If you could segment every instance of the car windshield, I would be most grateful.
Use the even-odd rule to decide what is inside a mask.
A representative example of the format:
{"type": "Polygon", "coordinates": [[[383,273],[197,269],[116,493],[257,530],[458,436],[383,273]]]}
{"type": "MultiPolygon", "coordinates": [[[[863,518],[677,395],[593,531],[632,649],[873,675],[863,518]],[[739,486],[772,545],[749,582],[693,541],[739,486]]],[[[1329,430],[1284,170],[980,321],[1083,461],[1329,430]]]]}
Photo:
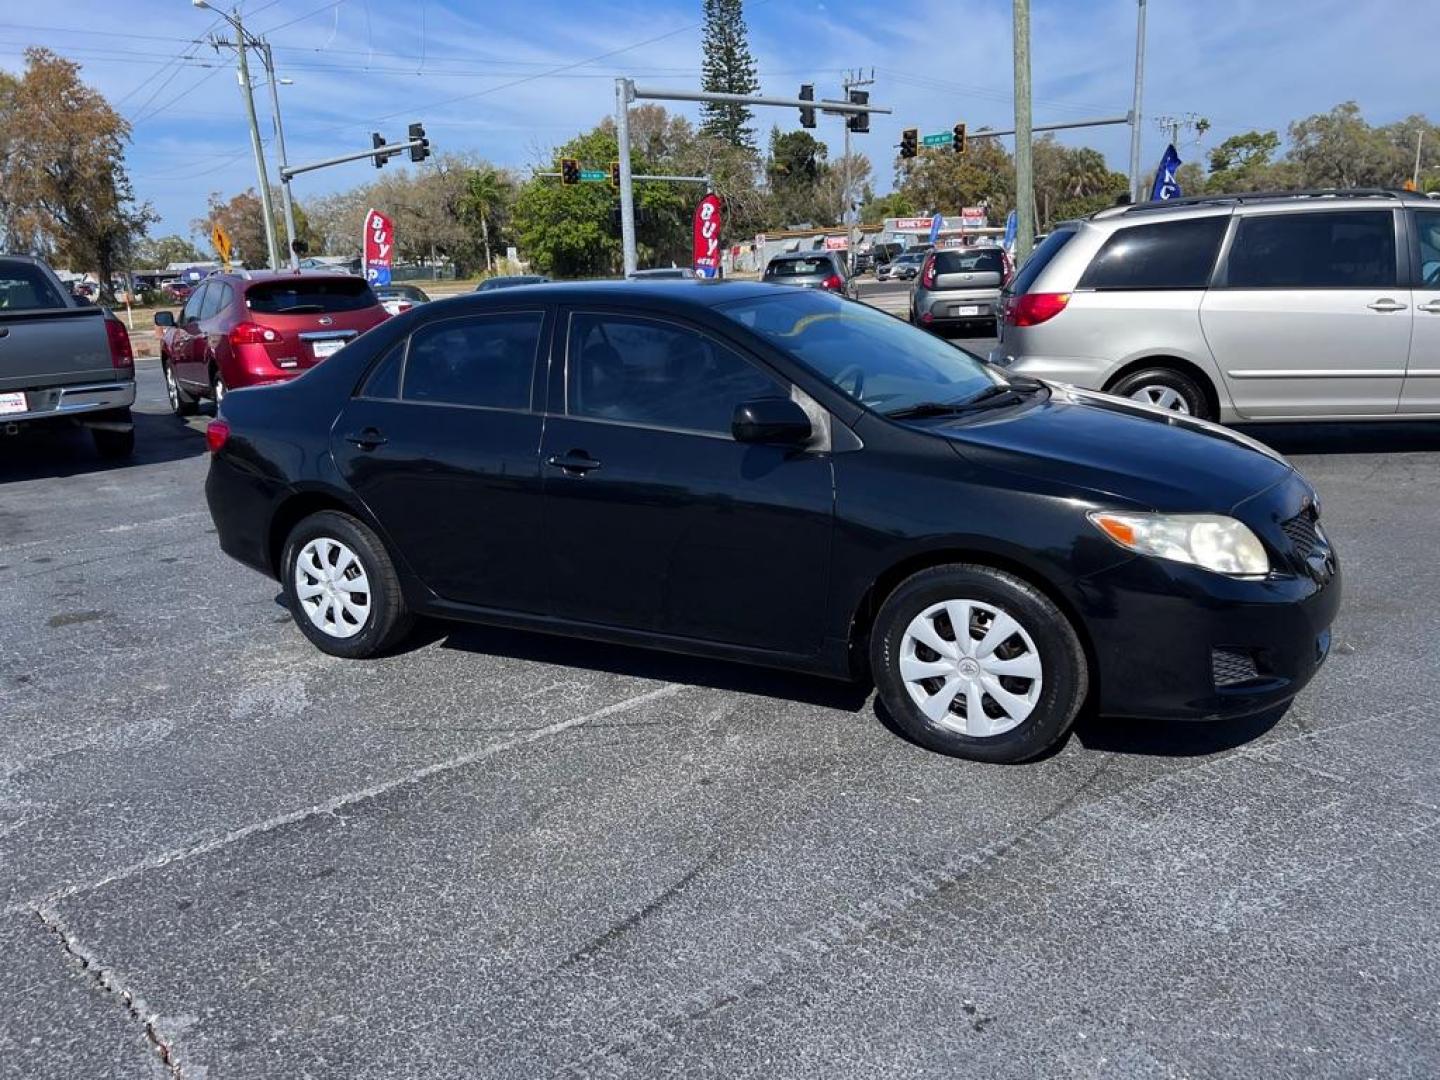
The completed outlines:
{"type": "Polygon", "coordinates": [[[821,292],[794,289],[794,294],[731,302],[717,307],[718,312],[756,333],[855,400],[882,413],[904,412],[922,404],[952,405],[973,399],[995,387],[1006,386],[1005,380],[975,356],[875,308],[821,292]]]}
{"type": "Polygon", "coordinates": [[[766,271],[766,277],[810,276],[834,271],[828,259],[822,257],[778,260],[772,261],[766,271]]]}
{"type": "Polygon", "coordinates": [[[332,313],[360,310],[373,306],[378,302],[369,286],[363,279],[347,277],[330,279],[301,277],[267,281],[251,285],[244,295],[249,311],[270,314],[332,313]]]}

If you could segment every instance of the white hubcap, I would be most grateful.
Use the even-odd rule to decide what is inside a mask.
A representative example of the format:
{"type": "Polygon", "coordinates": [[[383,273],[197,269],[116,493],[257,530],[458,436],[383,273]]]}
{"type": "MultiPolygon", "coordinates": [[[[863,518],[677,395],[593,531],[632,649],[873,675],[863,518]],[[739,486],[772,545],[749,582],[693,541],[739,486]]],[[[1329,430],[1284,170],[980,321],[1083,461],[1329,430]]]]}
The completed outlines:
{"type": "Polygon", "coordinates": [[[989,604],[961,598],[932,605],[913,618],[903,635],[898,662],[900,675],[914,703],[930,721],[970,737],[990,737],[1008,732],[1029,717],[1039,700],[1042,684],[1042,663],[1032,637],[1012,616],[989,604]]]}
{"type": "Polygon", "coordinates": [[[301,607],[312,624],[328,636],[344,639],[359,633],[367,624],[371,608],[371,586],[358,556],[344,544],[324,537],[312,540],[303,547],[296,560],[294,573],[296,594],[301,607]]]}
{"type": "Polygon", "coordinates": [[[1188,415],[1191,411],[1184,396],[1171,387],[1159,385],[1140,386],[1130,394],[1131,398],[1162,409],[1188,415]]]}

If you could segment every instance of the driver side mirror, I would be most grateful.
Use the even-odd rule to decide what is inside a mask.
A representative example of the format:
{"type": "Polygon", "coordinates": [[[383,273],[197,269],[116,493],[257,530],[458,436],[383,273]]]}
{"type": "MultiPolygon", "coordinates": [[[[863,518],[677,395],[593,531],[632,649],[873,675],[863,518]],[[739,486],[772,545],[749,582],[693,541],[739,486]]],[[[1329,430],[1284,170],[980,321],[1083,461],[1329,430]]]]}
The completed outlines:
{"type": "Polygon", "coordinates": [[[809,417],[798,404],[789,398],[777,397],[764,397],[747,400],[737,405],[732,417],[732,435],[737,442],[743,443],[797,446],[808,442],[812,435],[812,425],[809,417]]]}
{"type": "Polygon", "coordinates": [[[176,325],[175,317],[173,313],[167,310],[161,310],[154,313],[154,324],[158,327],[172,327],[176,325]]]}

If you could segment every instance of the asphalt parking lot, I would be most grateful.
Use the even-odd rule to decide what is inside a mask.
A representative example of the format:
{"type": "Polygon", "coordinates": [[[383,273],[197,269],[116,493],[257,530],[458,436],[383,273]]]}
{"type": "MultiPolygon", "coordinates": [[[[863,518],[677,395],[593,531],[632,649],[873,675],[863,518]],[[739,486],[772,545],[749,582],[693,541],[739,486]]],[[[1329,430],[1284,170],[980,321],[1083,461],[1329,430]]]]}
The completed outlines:
{"type": "Polygon", "coordinates": [[[157,365],[142,361],[137,458],[121,467],[101,464],[83,436],[0,440],[0,890],[0,1077],[527,1077],[573,1075],[774,1077],[1433,1076],[1440,1070],[1440,703],[1439,424],[1251,429],[1283,451],[1316,483],[1347,577],[1329,663],[1288,712],[1225,726],[1121,722],[1085,716],[1060,752],[1025,767],[983,766],[927,754],[890,731],[861,688],[716,663],[478,628],[427,627],[408,651],[378,661],[340,662],[311,648],[276,601],[278,586],[220,555],[202,499],[205,417],[184,423],[168,415],[157,365]]]}

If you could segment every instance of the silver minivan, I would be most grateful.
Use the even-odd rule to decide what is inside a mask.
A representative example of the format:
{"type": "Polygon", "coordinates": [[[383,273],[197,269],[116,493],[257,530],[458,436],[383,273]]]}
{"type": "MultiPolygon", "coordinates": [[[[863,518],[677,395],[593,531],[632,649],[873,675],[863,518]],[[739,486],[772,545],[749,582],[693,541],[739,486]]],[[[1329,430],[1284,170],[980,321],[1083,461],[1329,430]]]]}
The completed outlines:
{"type": "Polygon", "coordinates": [[[1331,190],[1306,192],[1204,197],[1112,208],[1053,230],[1006,288],[999,342],[989,360],[1006,370],[1132,397],[1162,408],[1228,422],[1365,418],[1440,418],[1440,208],[1422,196],[1387,190],[1331,190]]]}

